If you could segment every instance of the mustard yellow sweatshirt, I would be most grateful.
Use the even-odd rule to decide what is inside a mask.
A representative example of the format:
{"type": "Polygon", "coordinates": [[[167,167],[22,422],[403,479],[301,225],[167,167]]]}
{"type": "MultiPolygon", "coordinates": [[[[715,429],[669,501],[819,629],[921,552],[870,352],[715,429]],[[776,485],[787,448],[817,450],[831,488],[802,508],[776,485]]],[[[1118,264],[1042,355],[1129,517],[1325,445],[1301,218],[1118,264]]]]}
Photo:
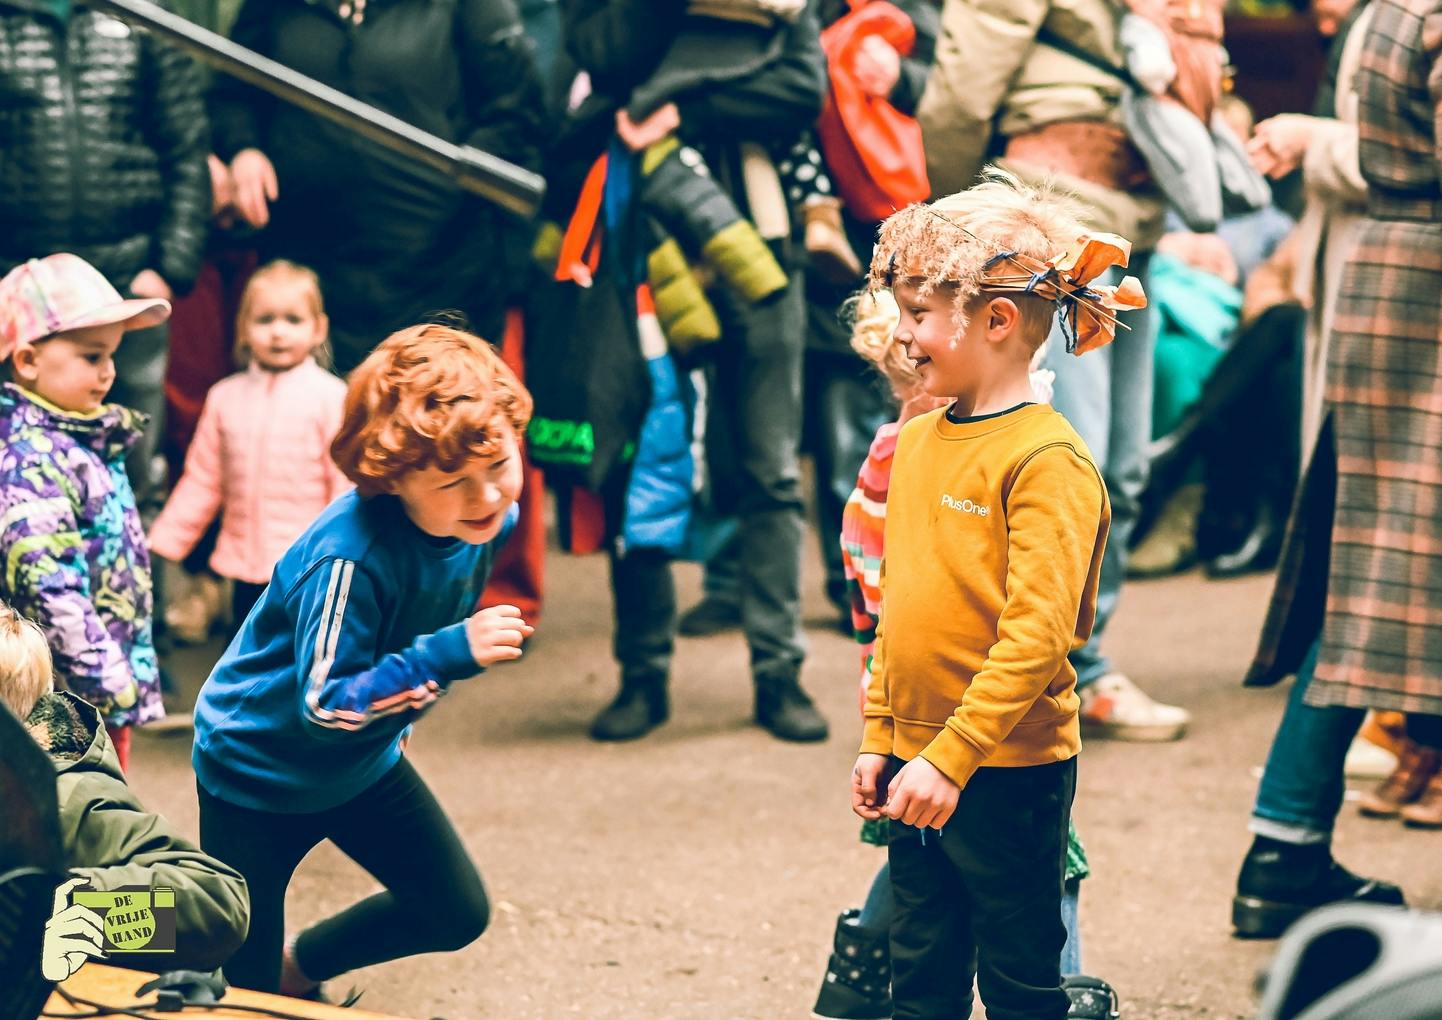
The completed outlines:
{"type": "Polygon", "coordinates": [[[908,422],[898,439],[889,492],[881,579],[882,603],[861,751],[912,758],[919,754],[962,787],[980,766],[1031,766],[1069,759],[1080,751],[1076,676],[1067,654],[1089,638],[1110,512],[1105,486],[1087,448],[1068,422],[1048,405],[1033,405],[988,418],[953,423],[939,410],[908,422]]]}

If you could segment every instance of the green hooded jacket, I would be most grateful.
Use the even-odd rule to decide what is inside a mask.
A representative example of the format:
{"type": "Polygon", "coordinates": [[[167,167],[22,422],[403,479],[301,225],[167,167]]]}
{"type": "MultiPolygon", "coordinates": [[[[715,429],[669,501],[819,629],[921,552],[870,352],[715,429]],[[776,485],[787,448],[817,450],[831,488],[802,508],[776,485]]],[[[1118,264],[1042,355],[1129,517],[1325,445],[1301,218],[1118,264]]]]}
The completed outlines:
{"type": "Polygon", "coordinates": [[[243,943],[249,926],[249,900],[245,881],[236,871],[206,854],[178,835],[164,818],[146,811],[127,787],[115,751],[95,709],[69,692],[43,696],[27,718],[26,726],[37,743],[50,754],[56,767],[60,828],[70,874],[89,878],[88,890],[109,891],[128,886],[167,886],[175,891],[176,945],[174,953],[112,954],[107,964],[154,971],[181,969],[212,970],[221,966],[243,943]]]}

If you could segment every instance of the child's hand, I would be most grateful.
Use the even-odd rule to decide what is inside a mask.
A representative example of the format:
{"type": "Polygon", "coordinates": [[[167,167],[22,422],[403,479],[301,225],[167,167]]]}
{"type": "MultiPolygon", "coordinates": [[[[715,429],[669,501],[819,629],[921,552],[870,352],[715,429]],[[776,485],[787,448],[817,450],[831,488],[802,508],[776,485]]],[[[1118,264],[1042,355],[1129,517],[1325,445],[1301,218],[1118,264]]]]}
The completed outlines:
{"type": "Polygon", "coordinates": [[[864,37],[855,54],[853,68],[857,79],[863,90],[870,95],[884,99],[889,97],[900,77],[901,68],[900,55],[892,45],[876,34],[864,37]]]}
{"type": "Polygon", "coordinates": [[[471,654],[479,666],[486,667],[498,662],[518,659],[522,653],[522,644],[535,630],[522,619],[519,609],[513,606],[504,605],[483,609],[466,620],[466,631],[471,654]]]}
{"type": "Polygon", "coordinates": [[[904,765],[889,785],[884,812],[888,817],[919,828],[942,828],[953,814],[959,798],[960,787],[928,761],[919,756],[904,765]]]}
{"type": "Polygon", "coordinates": [[[858,757],[852,773],[852,799],[854,812],[864,819],[875,820],[881,817],[886,794],[885,779],[890,762],[888,756],[872,753],[862,753],[858,757]]]}

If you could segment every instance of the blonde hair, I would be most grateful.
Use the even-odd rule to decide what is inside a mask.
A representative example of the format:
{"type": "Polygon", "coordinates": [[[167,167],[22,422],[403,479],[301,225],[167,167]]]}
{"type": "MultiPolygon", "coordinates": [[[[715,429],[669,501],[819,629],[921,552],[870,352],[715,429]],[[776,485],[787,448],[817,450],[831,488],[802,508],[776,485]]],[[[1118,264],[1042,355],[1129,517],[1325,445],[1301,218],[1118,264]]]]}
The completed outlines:
{"type": "Polygon", "coordinates": [[[1085,231],[1078,201],[1053,182],[1031,185],[1006,171],[991,167],[983,171],[981,184],[927,204],[915,204],[894,214],[881,225],[869,273],[871,288],[889,288],[899,281],[912,283],[924,296],[939,287],[956,289],[954,318],[958,330],[966,328],[969,309],[981,298],[1007,297],[1021,309],[1023,333],[1034,348],[1046,340],[1056,308],[1054,303],[1022,292],[982,295],[981,277],[1001,253],[1012,253],[1045,262],[1068,250],[1085,231]]]}
{"type": "Polygon", "coordinates": [[[0,601],[0,701],[23,723],[40,698],[53,690],[53,666],[47,640],[41,628],[6,604],[0,601]]]}
{"type": "Polygon", "coordinates": [[[895,396],[902,401],[921,386],[921,376],[894,336],[900,317],[900,311],[893,295],[888,290],[870,290],[857,295],[849,301],[847,311],[851,318],[851,346],[858,354],[872,365],[889,383],[895,396]]]}
{"type": "MultiPolygon", "coordinates": [[[[242,292],[236,316],[233,357],[238,367],[248,364],[251,356],[247,336],[247,326],[257,292],[268,283],[283,281],[301,284],[306,291],[310,311],[316,319],[326,318],[322,288],[318,276],[312,269],[285,259],[275,259],[257,268],[250,276],[242,292]]],[[[317,346],[312,355],[322,367],[331,368],[333,360],[328,337],[317,346]]]]}
{"type": "Polygon", "coordinates": [[[507,424],[522,439],[532,411],[532,397],[489,344],[471,333],[446,325],[422,324],[393,333],[352,373],[344,405],[343,422],[331,448],[333,460],[364,497],[391,491],[396,480],[406,473],[434,466],[446,471],[458,470],[470,457],[495,455],[507,424]]]}

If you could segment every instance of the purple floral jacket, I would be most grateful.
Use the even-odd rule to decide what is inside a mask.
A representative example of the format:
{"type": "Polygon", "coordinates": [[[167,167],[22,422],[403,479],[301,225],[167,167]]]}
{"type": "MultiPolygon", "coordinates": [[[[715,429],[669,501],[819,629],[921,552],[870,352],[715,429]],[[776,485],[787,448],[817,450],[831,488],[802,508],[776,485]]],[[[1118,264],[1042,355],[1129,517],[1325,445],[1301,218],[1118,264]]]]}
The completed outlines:
{"type": "Polygon", "coordinates": [[[0,598],[44,627],[55,661],[57,681],[97,708],[109,726],[137,725],[163,716],[152,635],[152,578],[144,531],[124,466],[125,454],[138,438],[145,417],[118,405],[106,405],[90,416],[65,412],[24,389],[6,383],[0,393],[0,598]]]}

